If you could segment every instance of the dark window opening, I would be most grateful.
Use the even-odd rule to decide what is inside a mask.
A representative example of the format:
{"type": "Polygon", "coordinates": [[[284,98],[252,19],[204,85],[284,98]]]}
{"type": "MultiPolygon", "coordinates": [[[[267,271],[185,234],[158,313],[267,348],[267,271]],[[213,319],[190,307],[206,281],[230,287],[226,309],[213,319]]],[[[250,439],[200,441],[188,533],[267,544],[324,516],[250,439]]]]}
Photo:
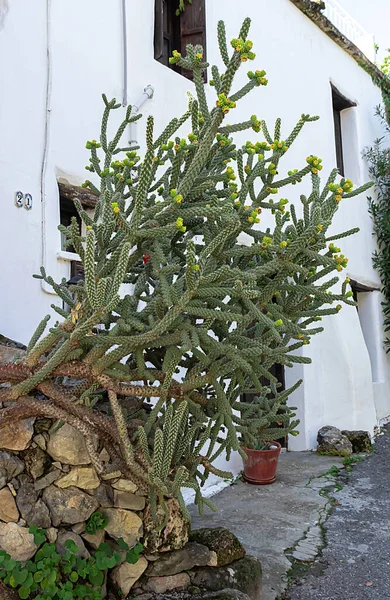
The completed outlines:
{"type": "MultiPolygon", "coordinates": [[[[268,370],[277,380],[279,384],[278,389],[279,393],[285,390],[285,373],[284,366],[279,364],[273,364],[268,370]]],[[[254,394],[243,394],[243,401],[248,402],[253,402],[257,395],[256,393],[254,394]]],[[[288,447],[288,435],[283,438],[279,438],[278,441],[284,449],[288,447]]],[[[260,379],[262,386],[267,387],[271,384],[263,375],[260,379]]],[[[281,428],[284,426],[277,422],[270,425],[271,428],[281,428]]]]}
{"type": "Polygon", "coordinates": [[[194,0],[191,4],[186,2],[184,11],[179,15],[175,14],[179,4],[178,0],[155,0],[154,55],[155,59],[170,68],[188,78],[192,79],[192,73],[176,65],[169,64],[169,59],[172,55],[173,50],[178,50],[183,56],[186,52],[186,46],[189,44],[202,46],[204,59],[206,59],[206,23],[205,0],[194,0]]]}
{"type": "Polygon", "coordinates": [[[334,128],[335,138],[336,160],[337,167],[341,176],[345,175],[344,169],[343,150],[342,124],[341,115],[342,111],[357,105],[346,98],[332,86],[332,102],[333,108],[334,128]]]}
{"type": "MultiPolygon", "coordinates": [[[[78,223],[81,231],[81,219],[74,204],[72,200],[64,197],[60,195],[60,224],[68,228],[71,224],[73,217],[76,217],[78,223]]],[[[61,250],[71,252],[77,252],[72,246],[68,246],[64,243],[66,242],[65,235],[61,233],[61,250]]]]}

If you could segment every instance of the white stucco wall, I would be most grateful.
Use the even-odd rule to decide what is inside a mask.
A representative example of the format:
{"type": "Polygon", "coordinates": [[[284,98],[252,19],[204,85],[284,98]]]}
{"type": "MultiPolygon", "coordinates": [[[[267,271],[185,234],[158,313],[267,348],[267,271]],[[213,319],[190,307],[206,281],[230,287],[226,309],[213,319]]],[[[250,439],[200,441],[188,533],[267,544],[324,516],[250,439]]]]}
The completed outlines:
{"type": "MultiPolygon", "coordinates": [[[[48,109],[47,163],[44,180],[46,208],[45,257],[42,253],[42,218],[41,177],[45,135],[47,69],[46,0],[24,3],[10,0],[0,34],[0,53],[4,58],[0,66],[0,127],[2,142],[0,149],[0,187],[2,215],[0,222],[0,240],[2,256],[0,311],[0,332],[23,343],[28,340],[38,320],[48,312],[55,297],[44,291],[39,281],[31,277],[44,261],[48,272],[58,279],[68,275],[69,264],[57,258],[60,247],[58,193],[56,179],[60,176],[77,185],[87,177],[84,167],[88,160],[85,140],[98,137],[102,110],[101,92],[122,99],[123,67],[120,0],[56,0],[52,2],[49,35],[52,80],[48,109]],[[19,189],[32,194],[35,205],[31,211],[14,207],[14,192],[19,189]]],[[[285,138],[302,112],[321,115],[320,121],[307,126],[285,158],[284,169],[300,167],[309,153],[322,156],[325,174],[336,164],[330,82],[357,105],[343,114],[343,127],[346,174],[358,184],[368,180],[367,169],[361,157],[361,150],[382,134],[373,109],[381,100],[379,91],[356,62],[287,0],[254,0],[207,2],[207,50],[209,62],[220,64],[215,34],[217,21],[222,17],[226,22],[229,38],[237,36],[239,24],[248,14],[253,20],[251,35],[257,56],[253,67],[267,70],[268,88],[260,88],[243,100],[232,114],[232,120],[243,120],[254,113],[272,123],[276,117],[282,116],[285,138]]],[[[302,375],[305,383],[291,398],[301,419],[301,434],[290,442],[291,449],[314,448],[317,429],[326,423],[345,428],[373,429],[377,422],[390,414],[389,358],[383,353],[380,299],[374,292],[364,303],[363,330],[355,307],[344,307],[339,315],[324,319],[325,331],[305,350],[313,359],[313,365],[296,367],[287,372],[287,383],[302,375]],[[375,384],[371,370],[370,355],[375,358],[375,384]]],[[[133,0],[128,6],[128,102],[135,101],[148,83],[155,88],[154,98],[143,106],[143,115],[154,114],[158,133],[170,119],[186,109],[186,91],[192,87],[191,82],[153,60],[154,0],[133,0]]],[[[341,249],[350,259],[347,275],[373,287],[379,287],[378,276],[372,267],[371,256],[375,243],[365,195],[342,202],[334,227],[335,232],[359,225],[361,233],[340,241],[341,249]]],[[[237,473],[241,462],[236,456],[230,466],[237,473]]],[[[245,132],[239,139],[244,142],[256,135],[245,132]]],[[[247,80],[245,66],[236,85],[247,80]]],[[[142,139],[144,124],[140,123],[137,136],[142,139]]]]}

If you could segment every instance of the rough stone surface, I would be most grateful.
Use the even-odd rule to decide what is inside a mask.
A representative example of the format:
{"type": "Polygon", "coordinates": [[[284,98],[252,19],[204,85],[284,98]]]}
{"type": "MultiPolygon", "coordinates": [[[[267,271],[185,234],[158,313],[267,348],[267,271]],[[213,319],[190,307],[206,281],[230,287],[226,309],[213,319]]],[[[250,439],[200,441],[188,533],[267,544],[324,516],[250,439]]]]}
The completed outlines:
{"type": "Polygon", "coordinates": [[[33,442],[40,448],[44,451],[46,451],[47,442],[43,434],[41,432],[33,437],[33,442]]]}
{"type": "Polygon", "coordinates": [[[197,566],[207,566],[212,557],[210,550],[205,546],[196,542],[191,542],[181,549],[170,552],[162,553],[161,557],[156,561],[150,564],[146,573],[148,577],[167,575],[174,575],[183,571],[187,571],[197,566]]]}
{"type": "Polygon", "coordinates": [[[225,589],[217,592],[203,592],[201,595],[202,600],[251,600],[248,595],[243,593],[238,590],[232,589],[225,589]]]}
{"type": "Polygon", "coordinates": [[[319,492],[328,486],[332,492],[336,486],[330,476],[322,477],[333,465],[342,463],[342,458],[321,456],[313,452],[282,452],[280,456],[276,481],[273,485],[257,486],[238,481],[212,498],[218,509],[216,513],[207,510],[205,516],[199,516],[196,506],[190,507],[193,528],[228,527],[238,538],[250,555],[259,557],[263,571],[263,600],[273,600],[282,595],[287,586],[288,578],[287,574],[292,565],[284,551],[293,547],[311,526],[315,525],[327,510],[328,498],[319,492]]]}
{"type": "Polygon", "coordinates": [[[55,470],[51,471],[44,476],[39,479],[35,481],[34,485],[35,491],[39,491],[47,487],[53,483],[61,476],[61,472],[59,470],[55,469],[55,470]]]}
{"type": "Polygon", "coordinates": [[[344,478],[341,471],[339,481],[344,487],[334,495],[337,505],[325,524],[325,536],[327,544],[320,556],[303,578],[297,577],[294,587],[287,592],[286,599],[291,600],[383,600],[390,598],[390,580],[389,576],[390,550],[389,540],[390,536],[390,480],[387,475],[390,458],[390,429],[388,425],[386,434],[378,437],[375,444],[375,452],[354,466],[348,477],[344,478]]]}
{"type": "Polygon", "coordinates": [[[206,546],[217,554],[217,566],[223,566],[229,564],[234,561],[244,557],[246,553],[244,547],[238,539],[232,532],[225,528],[221,527],[217,528],[202,528],[197,530],[193,530],[190,535],[190,539],[206,546]]]}
{"type": "Polygon", "coordinates": [[[58,535],[58,531],[56,528],[52,527],[51,527],[46,530],[46,536],[48,540],[50,543],[54,543],[57,539],[58,535]]]}
{"type": "Polygon", "coordinates": [[[253,600],[261,600],[262,581],[262,571],[260,563],[257,558],[250,556],[245,557],[221,568],[206,567],[195,569],[193,574],[191,574],[191,583],[196,586],[209,591],[218,591],[225,588],[231,588],[236,589],[248,595],[253,600]]]}
{"type": "Polygon", "coordinates": [[[338,428],[331,426],[324,426],[318,431],[317,440],[318,444],[317,451],[320,454],[345,457],[352,455],[352,445],[348,438],[342,434],[338,428]]]}
{"type": "Polygon", "coordinates": [[[98,509],[98,504],[97,500],[79,489],[73,487],[65,489],[61,489],[53,485],[51,485],[43,491],[43,499],[49,508],[52,519],[53,525],[57,526],[61,524],[74,524],[88,519],[93,512],[98,509]]]}
{"type": "Polygon", "coordinates": [[[6,426],[0,427],[0,448],[3,449],[17,451],[25,450],[29,445],[32,439],[34,433],[34,429],[33,427],[35,419],[33,418],[8,423],[6,426]]]}
{"type": "Polygon", "coordinates": [[[20,487],[17,493],[16,502],[18,508],[23,518],[30,525],[35,525],[38,527],[46,529],[51,526],[51,522],[49,510],[46,504],[40,499],[38,499],[38,493],[35,489],[31,479],[26,475],[20,475],[19,477],[20,487]]]}
{"type": "Polygon", "coordinates": [[[102,542],[104,541],[105,535],[105,531],[103,530],[97,530],[95,534],[88,534],[86,533],[82,534],[83,539],[94,549],[97,549],[102,542]]]}
{"type": "Polygon", "coordinates": [[[7,522],[17,522],[19,518],[19,512],[16,505],[15,500],[9,488],[5,487],[0,490],[0,520],[7,522]]]}
{"type": "Polygon", "coordinates": [[[64,555],[67,550],[64,543],[68,540],[74,541],[78,549],[76,555],[85,558],[89,558],[90,554],[85,546],[84,542],[79,535],[73,532],[69,531],[59,531],[58,536],[56,542],[56,550],[59,554],[64,555]]]}
{"type": "Polygon", "coordinates": [[[142,525],[142,521],[138,515],[132,511],[115,508],[106,508],[101,511],[103,515],[107,517],[109,521],[105,529],[108,534],[115,539],[123,538],[126,543],[132,548],[142,535],[143,530],[142,525]]]}
{"type": "Polygon", "coordinates": [[[33,478],[35,480],[42,476],[50,464],[50,460],[46,452],[42,450],[39,446],[33,447],[31,446],[21,454],[21,458],[25,464],[26,470],[33,478]]]}
{"type": "Polygon", "coordinates": [[[24,471],[24,465],[22,461],[16,456],[4,451],[0,451],[0,489],[4,487],[8,482],[15,478],[24,471]]]}
{"type": "Polygon", "coordinates": [[[0,523],[0,548],[6,551],[14,560],[23,561],[29,560],[35,553],[38,547],[35,545],[33,535],[29,533],[28,528],[24,527],[20,527],[14,523],[10,523],[4,524],[0,523]]]}
{"type": "Polygon", "coordinates": [[[117,490],[123,491],[130,492],[134,493],[137,489],[137,486],[132,481],[125,479],[119,479],[119,480],[112,484],[112,487],[117,490]]]}
{"type": "Polygon", "coordinates": [[[124,491],[114,490],[114,506],[118,508],[122,508],[127,509],[138,511],[142,511],[145,507],[146,502],[145,497],[137,495],[133,493],[124,491]]]}
{"type": "Polygon", "coordinates": [[[151,591],[159,594],[163,594],[168,591],[173,590],[182,590],[187,588],[190,584],[190,576],[186,573],[182,573],[178,574],[164,577],[159,577],[149,578],[146,588],[151,591]]]}
{"type": "MultiPolygon", "coordinates": [[[[169,551],[182,548],[188,542],[190,525],[188,521],[184,519],[183,514],[178,501],[174,499],[166,501],[168,513],[168,520],[166,526],[161,530],[157,532],[151,512],[150,505],[146,507],[143,517],[144,525],[144,544],[145,548],[148,553],[161,552],[169,551]]],[[[158,508],[158,520],[163,522],[164,517],[164,513],[161,507],[158,508]]]]}
{"type": "Polygon", "coordinates": [[[351,431],[345,430],[341,432],[344,436],[348,438],[352,445],[353,451],[355,453],[370,453],[372,448],[371,442],[371,438],[369,432],[361,430],[355,430],[351,431]]]}
{"type": "Polygon", "coordinates": [[[50,435],[50,438],[47,445],[47,452],[53,459],[62,463],[74,465],[79,465],[90,464],[91,461],[86,446],[84,437],[81,432],[66,423],[60,428],[60,429],[50,435]]]}
{"type": "Polygon", "coordinates": [[[76,467],[67,474],[62,477],[56,481],[56,485],[61,488],[67,488],[73,486],[84,489],[89,490],[93,490],[99,487],[100,482],[95,470],[91,467],[76,467]]]}
{"type": "Polygon", "coordinates": [[[17,362],[21,359],[26,355],[26,346],[1,334],[0,335],[0,363],[17,362]]]}
{"type": "Polygon", "coordinates": [[[111,575],[113,583],[122,591],[123,596],[127,596],[133,586],[138,580],[147,568],[148,563],[144,556],[140,556],[136,564],[130,564],[125,562],[114,569],[111,575]]]}
{"type": "Polygon", "coordinates": [[[110,485],[102,483],[99,487],[94,490],[88,492],[95,497],[99,503],[100,506],[104,508],[113,507],[114,505],[114,491],[110,485]]]}
{"type": "Polygon", "coordinates": [[[86,525],[85,521],[82,521],[82,522],[74,524],[72,527],[72,531],[77,534],[81,534],[85,529],[85,525],[86,525]]]}

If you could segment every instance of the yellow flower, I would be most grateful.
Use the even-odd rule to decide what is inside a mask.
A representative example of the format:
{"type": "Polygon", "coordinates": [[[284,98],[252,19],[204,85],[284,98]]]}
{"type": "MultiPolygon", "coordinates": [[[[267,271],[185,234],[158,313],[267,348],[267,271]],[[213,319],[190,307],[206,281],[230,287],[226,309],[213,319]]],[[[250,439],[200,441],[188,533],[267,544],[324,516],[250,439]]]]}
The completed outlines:
{"type": "Polygon", "coordinates": [[[119,207],[117,206],[113,208],[113,212],[115,213],[119,213],[120,211],[119,207]]]}

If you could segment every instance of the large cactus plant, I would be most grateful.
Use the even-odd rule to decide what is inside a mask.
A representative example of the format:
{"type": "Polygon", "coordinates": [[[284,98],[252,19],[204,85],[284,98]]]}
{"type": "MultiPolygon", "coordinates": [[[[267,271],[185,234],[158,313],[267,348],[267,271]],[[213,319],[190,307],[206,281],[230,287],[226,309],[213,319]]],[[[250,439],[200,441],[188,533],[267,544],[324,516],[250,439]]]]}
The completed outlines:
{"type": "MultiPolygon", "coordinates": [[[[87,232],[84,238],[75,219],[70,227],[60,229],[78,253],[85,269],[85,279],[69,290],[64,281],[57,283],[42,270],[41,275],[72,310],[56,309],[62,318],[43,337],[48,318],[43,319],[32,337],[25,362],[0,366],[1,381],[12,384],[0,391],[0,400],[12,403],[0,411],[2,425],[36,414],[69,423],[85,435],[93,465],[104,478],[119,472],[148,493],[154,515],[167,497],[177,497],[185,512],[182,488],[193,488],[200,510],[206,501],[200,491],[209,474],[228,475],[214,467],[217,457],[239,450],[242,439],[255,441],[269,396],[278,398],[277,382],[269,371],[274,363],[290,366],[298,362],[311,362],[299,350],[321,329],[316,322],[341,310],[341,302],[351,303],[346,280],[336,289],[339,278],[331,274],[345,267],[347,260],[332,241],[353,234],[356,229],[330,236],[329,228],[340,201],[358,194],[348,179],[337,182],[337,170],[333,170],[323,187],[320,180],[321,159],[310,154],[303,167],[278,177],[281,160],[305,125],[317,118],[302,114],[293,130],[282,138],[280,118],[271,133],[264,121],[253,114],[241,123],[224,124],[227,113],[231,123],[238,101],[267,83],[264,71],[248,71],[248,82],[240,89],[234,89],[235,74],[244,63],[256,59],[248,36],[250,21],[246,19],[229,53],[223,22],[218,24],[218,40],[224,71],[211,67],[216,97],[212,107],[208,106],[202,74],[207,67],[200,47],[188,46],[185,58],[175,51],[171,60],[193,72],[196,94],[184,115],[169,122],[163,132],[155,135],[152,116],[146,122],[146,152],[142,159],[135,148],[121,149],[120,142],[127,126],[133,119],[130,106],[115,136],[108,141],[109,116],[119,105],[103,96],[105,105],[99,141],[89,141],[91,180],[84,184],[97,194],[97,205],[92,217],[75,202],[87,232]],[[311,194],[303,196],[298,210],[281,193],[289,184],[298,185],[307,176],[311,181],[311,194]],[[101,463],[91,439],[97,434],[112,458],[107,467],[101,463]],[[108,394],[113,416],[107,416],[92,406],[101,392],[108,394]],[[247,130],[251,140],[239,149],[233,142],[233,133],[247,130]],[[123,397],[137,399],[132,413],[122,411],[123,397]],[[271,214],[273,228],[262,227],[262,211],[271,214]],[[240,399],[246,394],[256,394],[260,400],[250,405],[240,399]],[[62,384],[65,376],[80,381],[69,390],[62,384]],[[175,137],[179,129],[187,127],[188,137],[175,137]]],[[[287,420],[285,430],[295,432],[297,422],[287,420]]],[[[278,397],[283,407],[293,387],[278,397]]]]}

